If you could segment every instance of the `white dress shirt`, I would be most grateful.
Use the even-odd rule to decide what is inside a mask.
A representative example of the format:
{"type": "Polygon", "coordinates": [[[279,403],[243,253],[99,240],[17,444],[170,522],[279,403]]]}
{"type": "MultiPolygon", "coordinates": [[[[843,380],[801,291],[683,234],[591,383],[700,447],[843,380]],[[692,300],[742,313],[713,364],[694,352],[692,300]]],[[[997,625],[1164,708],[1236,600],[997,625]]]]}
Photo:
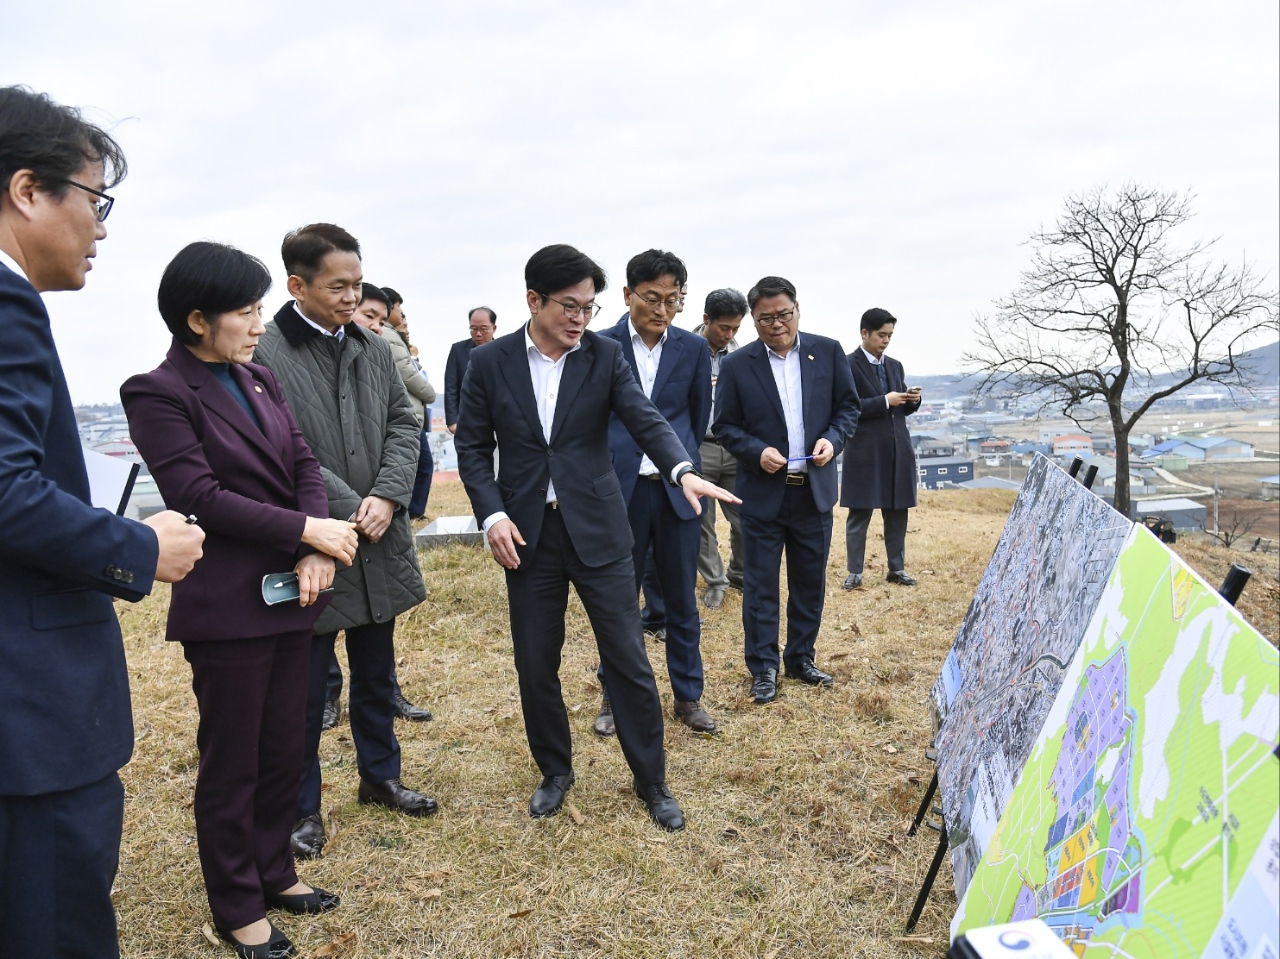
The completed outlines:
{"type": "MultiPolygon", "coordinates": [[[[883,359],[874,356],[864,348],[860,347],[869,363],[874,366],[879,366],[883,365],[883,359]]],[[[887,396],[886,394],[885,399],[887,409],[892,408],[887,396]]],[[[887,381],[887,369],[886,371],[886,383],[887,381]]]]}
{"type": "MultiPolygon", "coordinates": [[[[640,385],[646,397],[651,399],[654,384],[661,360],[663,347],[667,338],[666,329],[651,351],[631,320],[629,325],[633,350],[636,360],[640,385]]],[[[648,455],[643,455],[638,472],[641,476],[656,475],[659,471],[648,455]]]]}
{"type": "Polygon", "coordinates": [[[18,275],[29,281],[29,278],[25,272],[14,259],[0,248],[0,262],[18,275]]]}
{"type": "Polygon", "coordinates": [[[343,326],[339,326],[335,332],[331,332],[318,324],[306,315],[295,300],[293,303],[294,308],[298,315],[310,326],[324,335],[336,339],[341,343],[345,337],[345,330],[343,326]]]}
{"type": "Polygon", "coordinates": [[[787,472],[808,472],[809,460],[791,458],[805,456],[809,452],[805,447],[805,433],[803,415],[803,401],[801,379],[800,338],[798,333],[795,342],[784,357],[766,346],[770,367],[782,404],[788,435],[787,472]]]}

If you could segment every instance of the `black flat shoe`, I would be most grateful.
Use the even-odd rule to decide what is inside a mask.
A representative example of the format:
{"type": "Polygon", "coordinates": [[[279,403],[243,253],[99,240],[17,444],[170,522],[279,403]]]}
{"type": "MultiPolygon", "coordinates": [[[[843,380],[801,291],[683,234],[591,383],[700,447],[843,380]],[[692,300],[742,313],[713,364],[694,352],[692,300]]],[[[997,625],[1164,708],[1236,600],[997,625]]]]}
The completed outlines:
{"type": "Polygon", "coordinates": [[[295,946],[286,936],[271,924],[268,942],[251,945],[242,943],[231,935],[228,929],[216,928],[217,935],[231,945],[240,959],[285,959],[298,955],[295,946]]]}
{"type": "Polygon", "coordinates": [[[808,657],[802,657],[793,664],[788,664],[784,667],[787,678],[797,679],[807,685],[829,687],[833,685],[833,677],[816,667],[813,659],[808,657]]]}
{"type": "Polygon", "coordinates": [[[427,709],[416,705],[409,701],[401,694],[395,694],[392,698],[393,705],[397,716],[405,720],[415,722],[424,722],[433,720],[433,714],[427,709]]]}
{"type": "Polygon", "coordinates": [[[546,818],[557,814],[562,808],[567,792],[576,780],[574,774],[570,771],[568,774],[544,776],[540,785],[533,794],[529,806],[529,813],[532,818],[546,818]]]}
{"type": "Polygon", "coordinates": [[[341,718],[341,703],[339,699],[326,700],[323,710],[321,728],[322,732],[330,730],[337,726],[341,718]]]}
{"type": "Polygon", "coordinates": [[[918,581],[904,571],[890,571],[886,577],[886,582],[903,586],[912,587],[918,585],[918,581]]]}
{"type": "Polygon", "coordinates": [[[289,894],[279,893],[265,896],[265,905],[271,909],[277,909],[300,915],[318,914],[337,908],[342,902],[337,895],[317,887],[313,887],[311,893],[297,894],[289,894]]]}

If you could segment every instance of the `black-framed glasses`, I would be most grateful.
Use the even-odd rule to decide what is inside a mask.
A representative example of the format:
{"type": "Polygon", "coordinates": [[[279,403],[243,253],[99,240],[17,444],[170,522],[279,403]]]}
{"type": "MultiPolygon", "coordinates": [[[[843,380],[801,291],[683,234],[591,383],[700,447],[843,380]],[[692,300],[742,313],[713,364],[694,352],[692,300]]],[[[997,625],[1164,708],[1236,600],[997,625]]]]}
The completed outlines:
{"type": "Polygon", "coordinates": [[[673,294],[663,299],[653,296],[652,297],[640,294],[633,290],[631,295],[640,298],[650,310],[656,312],[664,307],[667,313],[675,314],[682,310],[685,298],[683,294],[673,294]]]}
{"type": "Polygon", "coordinates": [[[795,316],[795,310],[789,310],[777,314],[755,318],[755,322],[761,326],[770,327],[780,324],[789,325],[795,316]]]}
{"type": "Polygon", "coordinates": [[[543,294],[546,299],[561,306],[566,318],[573,319],[577,317],[584,309],[588,320],[595,317],[601,309],[600,305],[593,302],[584,305],[580,305],[576,303],[567,303],[557,300],[549,295],[543,294]]]}
{"type": "Polygon", "coordinates": [[[66,177],[60,181],[93,195],[98,198],[94,205],[96,218],[100,223],[106,220],[113,207],[115,199],[105,193],[77,182],[66,177]]]}

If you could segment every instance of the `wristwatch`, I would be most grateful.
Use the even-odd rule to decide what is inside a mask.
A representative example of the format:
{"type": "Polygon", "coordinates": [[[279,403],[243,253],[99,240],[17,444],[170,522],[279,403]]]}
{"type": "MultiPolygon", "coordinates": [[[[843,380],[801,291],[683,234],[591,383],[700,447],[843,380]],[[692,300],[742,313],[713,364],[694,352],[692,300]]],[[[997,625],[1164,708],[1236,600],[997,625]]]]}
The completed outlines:
{"type": "Polygon", "coordinates": [[[684,476],[691,473],[700,478],[703,477],[701,473],[691,462],[677,471],[675,475],[674,482],[677,486],[681,485],[681,481],[684,476]]]}

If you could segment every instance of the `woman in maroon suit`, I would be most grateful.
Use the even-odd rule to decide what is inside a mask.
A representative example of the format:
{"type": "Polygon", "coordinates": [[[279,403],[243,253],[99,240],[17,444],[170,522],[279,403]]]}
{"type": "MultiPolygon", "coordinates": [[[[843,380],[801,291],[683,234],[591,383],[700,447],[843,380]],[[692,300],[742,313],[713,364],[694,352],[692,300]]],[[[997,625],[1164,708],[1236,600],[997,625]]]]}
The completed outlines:
{"type": "Polygon", "coordinates": [[[271,284],[267,268],[256,258],[228,246],[200,241],[183,249],[164,271],[158,297],[160,312],[175,338],[165,361],[153,372],[131,378],[120,389],[132,436],[169,508],[197,516],[207,534],[203,560],[172,592],[166,638],[182,642],[191,669],[200,718],[197,739],[200,755],[194,807],[199,853],[215,927],[244,959],[275,959],[296,954],[292,943],[264,918],[267,907],[311,914],[337,907],[339,897],[299,882],[289,841],[301,775],[312,625],[327,597],[319,597],[335,577],[334,557],[350,566],[358,543],[353,524],[330,518],[322,473],[287,407],[276,376],[250,361],[262,330],[261,299],[271,284]],[[260,597],[263,576],[291,570],[299,576],[299,601],[270,606],[260,597]]]}

